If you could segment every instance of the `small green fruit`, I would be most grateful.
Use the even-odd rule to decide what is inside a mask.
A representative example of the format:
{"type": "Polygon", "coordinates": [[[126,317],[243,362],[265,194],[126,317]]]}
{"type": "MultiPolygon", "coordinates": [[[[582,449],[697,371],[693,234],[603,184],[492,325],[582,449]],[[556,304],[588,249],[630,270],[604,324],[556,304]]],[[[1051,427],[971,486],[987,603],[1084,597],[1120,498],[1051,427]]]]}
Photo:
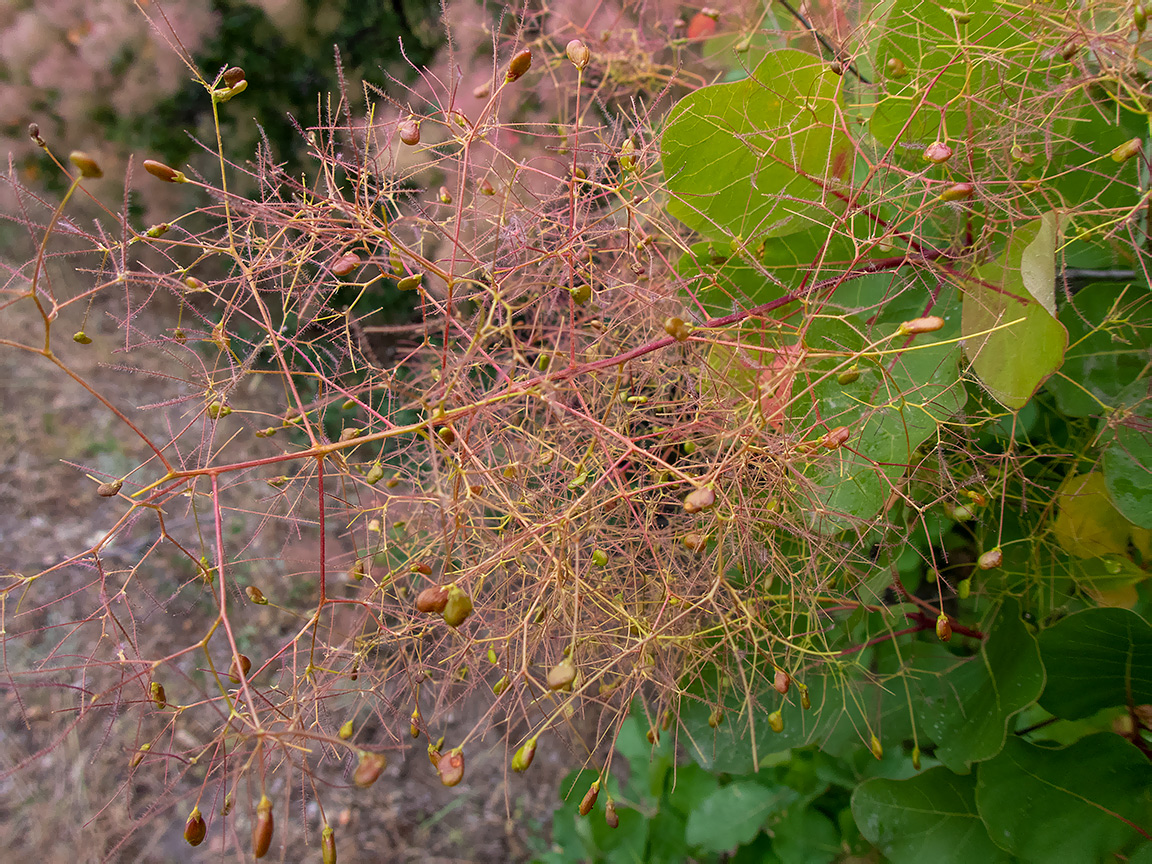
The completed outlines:
{"type": "Polygon", "coordinates": [[[519,748],[514,755],[511,764],[512,770],[519,773],[523,773],[530,767],[535,755],[537,744],[537,737],[532,737],[519,748]]]}
{"type": "Polygon", "coordinates": [[[473,603],[471,597],[456,585],[452,584],[448,588],[448,596],[443,612],[443,619],[450,627],[459,627],[473,612],[473,603]]]}

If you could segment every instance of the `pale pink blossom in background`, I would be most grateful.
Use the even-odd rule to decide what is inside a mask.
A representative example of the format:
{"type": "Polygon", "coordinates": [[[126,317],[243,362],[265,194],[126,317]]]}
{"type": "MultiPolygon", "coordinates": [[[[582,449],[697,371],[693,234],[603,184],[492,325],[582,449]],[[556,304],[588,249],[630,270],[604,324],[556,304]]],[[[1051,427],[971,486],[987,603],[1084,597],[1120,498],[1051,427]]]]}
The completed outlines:
{"type": "MultiPolygon", "coordinates": [[[[18,164],[37,150],[27,135],[27,124],[35,122],[55,149],[63,154],[75,148],[102,150],[104,133],[97,117],[108,108],[118,115],[140,115],[178,89],[191,74],[169,42],[172,36],[157,31],[132,0],[41,0],[8,2],[0,11],[0,154],[11,154],[18,164]],[[130,55],[131,62],[120,61],[130,55]]],[[[162,5],[169,24],[189,51],[198,50],[216,23],[208,0],[173,0],[162,5]]],[[[164,30],[155,2],[142,2],[142,6],[164,30]]]]}

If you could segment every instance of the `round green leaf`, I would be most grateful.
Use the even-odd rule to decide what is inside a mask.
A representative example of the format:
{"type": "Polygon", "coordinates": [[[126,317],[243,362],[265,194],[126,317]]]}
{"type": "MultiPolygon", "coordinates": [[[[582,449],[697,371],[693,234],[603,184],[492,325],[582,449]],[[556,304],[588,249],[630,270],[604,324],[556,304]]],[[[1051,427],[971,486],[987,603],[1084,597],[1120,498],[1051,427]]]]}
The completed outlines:
{"type": "Polygon", "coordinates": [[[1108,492],[1117,509],[1129,521],[1144,529],[1152,529],[1152,397],[1152,378],[1147,378],[1135,383],[1123,391],[1117,399],[1117,413],[1104,422],[1114,430],[1114,436],[1104,451],[1103,466],[1108,492]]]}
{"type": "Polygon", "coordinates": [[[1104,708],[1132,704],[1152,704],[1152,626],[1133,611],[1116,608],[1093,608],[1070,615],[1041,632],[1038,641],[1048,677],[1040,703],[1046,710],[1064,719],[1074,720],[1089,717],[1104,708]]]}
{"type": "Polygon", "coordinates": [[[819,811],[810,807],[793,807],[773,828],[773,848],[782,864],[827,864],[840,856],[840,833],[830,819],[819,811]]]}
{"type": "Polygon", "coordinates": [[[924,676],[919,685],[921,692],[917,712],[930,739],[937,743],[936,758],[956,772],[966,771],[971,763],[992,758],[1004,747],[1009,720],[1039,696],[1044,687],[1045,673],[1036,641],[1022,621],[1018,602],[1010,599],[1005,601],[989,628],[978,655],[961,661],[939,678],[924,676]]]}
{"type": "Polygon", "coordinates": [[[719,852],[751,842],[760,831],[769,816],[782,811],[798,797],[795,791],[787,787],[770,788],[756,782],[739,782],[720,788],[701,802],[688,818],[686,836],[689,844],[708,851],[719,852]]]}
{"type": "Polygon", "coordinates": [[[1047,864],[1077,864],[1104,860],[1105,856],[1120,849],[1138,835],[1132,825],[1148,826],[1152,817],[1152,765],[1136,747],[1113,733],[1101,733],[1085,738],[1062,750],[1046,749],[1013,738],[997,758],[979,766],[975,801],[991,838],[1003,849],[1026,861],[1047,864]]]}
{"type": "Polygon", "coordinates": [[[1114,283],[1098,283],[1086,286],[1059,310],[1058,318],[1069,332],[1069,346],[1062,368],[1045,385],[1055,396],[1061,412],[1072,417],[1095,416],[1104,413],[1103,406],[1114,406],[1122,391],[1134,381],[1145,367],[1152,342],[1152,296],[1142,289],[1114,283]]]}
{"type": "Polygon", "coordinates": [[[834,200],[827,190],[827,183],[840,181],[851,169],[853,157],[850,141],[837,129],[840,79],[821,59],[792,49],[770,52],[747,80],[704,87],[680,100],[671,112],[662,139],[662,165],[670,196],[667,211],[704,236],[755,238],[791,234],[826,222],[834,200]]]}
{"type": "Polygon", "coordinates": [[[1062,324],[1056,319],[1054,298],[1055,252],[1058,236],[1055,215],[1048,214],[1016,231],[1003,255],[998,259],[976,268],[964,287],[962,326],[967,354],[974,372],[992,396],[1009,409],[1018,410],[1026,404],[1040,385],[1061,366],[1068,336],[1062,324]]]}
{"type": "Polygon", "coordinates": [[[1008,856],[992,842],[977,812],[975,796],[975,775],[959,776],[940,766],[908,780],[896,781],[881,779],[868,780],[856,788],[851,800],[852,812],[863,836],[878,847],[893,864],[923,864],[927,861],[940,862],[980,862],[986,864],[1009,861],[1008,856]]]}

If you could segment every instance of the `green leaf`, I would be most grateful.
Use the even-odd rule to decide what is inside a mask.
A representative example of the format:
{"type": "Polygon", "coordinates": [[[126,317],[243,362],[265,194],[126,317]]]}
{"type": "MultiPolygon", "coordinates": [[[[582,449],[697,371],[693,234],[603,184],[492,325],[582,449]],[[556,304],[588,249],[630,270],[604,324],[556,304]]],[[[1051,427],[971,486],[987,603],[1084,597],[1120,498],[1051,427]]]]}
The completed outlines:
{"type": "MultiPolygon", "coordinates": [[[[819,419],[824,429],[847,425],[851,434],[846,446],[831,452],[821,451],[804,472],[813,481],[816,502],[807,510],[811,526],[828,535],[873,517],[891,494],[892,483],[905,473],[920,445],[935,433],[939,424],[961,409],[967,397],[959,380],[958,322],[954,320],[939,331],[919,335],[906,346],[904,337],[895,338],[901,319],[886,314],[848,319],[816,317],[809,326],[806,343],[810,352],[829,354],[829,358],[812,361],[805,368],[809,379],[817,380],[807,396],[793,400],[793,423],[801,428],[819,419]],[[844,358],[878,341],[888,350],[883,354],[868,353],[859,361],[860,376],[846,385],[828,373],[844,365],[844,358]]],[[[930,294],[926,286],[904,279],[897,308],[920,297],[922,310],[930,294]]],[[[950,290],[940,293],[940,307],[946,310],[955,296],[950,290]]]]}
{"type": "Polygon", "coordinates": [[[1108,492],[1117,509],[1127,520],[1144,529],[1152,529],[1152,397],[1152,378],[1146,378],[1125,389],[1117,398],[1117,414],[1105,420],[1106,426],[1114,431],[1114,437],[1104,450],[1103,467],[1108,492]]]}
{"type": "MultiPolygon", "coordinates": [[[[707,724],[713,702],[706,700],[688,702],[681,710],[681,743],[696,762],[706,770],[736,774],[750,773],[773,761],[774,755],[815,742],[828,754],[858,751],[868,740],[868,728],[883,729],[884,744],[894,744],[911,734],[908,697],[900,682],[888,680],[882,685],[852,664],[814,671],[804,677],[811,703],[811,710],[801,708],[798,681],[786,699],[766,684],[759,700],[746,704],[743,693],[733,692],[724,700],[725,718],[715,730],[707,724]],[[766,716],[779,709],[785,726],[780,733],[773,732],[766,716]]],[[[898,673],[907,661],[912,668],[941,655],[952,657],[938,642],[922,642],[903,647],[899,655],[891,650],[881,654],[878,661],[882,676],[898,673]]],[[[860,632],[874,633],[891,626],[893,615],[900,616],[899,606],[891,614],[871,613],[860,632]]]]}
{"type": "Polygon", "coordinates": [[[680,864],[688,859],[689,849],[685,838],[686,824],[686,816],[671,807],[661,807],[650,821],[646,853],[647,861],[653,864],[680,864]]]}
{"type": "Polygon", "coordinates": [[[1152,626],[1137,614],[1126,609],[1096,608],[1081,611],[1067,617],[1041,632],[1038,641],[1049,678],[1039,702],[1048,712],[1065,719],[1075,720],[1088,717],[1106,707],[1152,703],[1152,626]]]}
{"type": "Polygon", "coordinates": [[[719,787],[719,781],[714,773],[707,771],[695,764],[686,764],[677,768],[674,775],[668,775],[669,786],[674,781],[674,788],[668,790],[667,799],[671,808],[687,816],[697,809],[702,801],[714,793],[719,787]]]}
{"type": "Polygon", "coordinates": [[[1052,750],[1012,739],[997,758],[980,766],[975,799],[990,836],[1001,848],[1025,860],[1053,864],[1101,861],[1136,837],[1132,823],[1146,827],[1152,819],[1152,765],[1138,749],[1115,734],[1103,733],[1085,738],[1062,750],[1052,750]]]}
{"type": "MultiPolygon", "coordinates": [[[[741,244],[730,241],[707,241],[693,244],[677,264],[677,273],[686,281],[685,290],[712,315],[720,315],[769,302],[812,282],[845,277],[851,269],[870,259],[861,255],[853,236],[817,226],[812,229],[777,238],[741,244]]],[[[849,294],[850,288],[875,277],[859,277],[846,281],[836,295],[849,294]]],[[[880,278],[891,282],[891,274],[878,274],[880,278]]]]}
{"type": "Polygon", "coordinates": [[[852,167],[852,148],[836,122],[840,110],[839,79],[821,59],[792,49],[770,52],[747,80],[704,87],[681,99],[670,113],[662,140],[662,163],[670,197],[667,208],[671,214],[704,236],[755,238],[791,234],[827,221],[833,200],[824,185],[843,177],[852,167]]]}
{"type": "Polygon", "coordinates": [[[627,759],[629,764],[628,783],[622,793],[636,803],[654,806],[659,799],[663,789],[665,778],[674,765],[675,757],[671,736],[661,736],[660,742],[654,746],[647,740],[647,724],[642,722],[643,711],[635,705],[632,712],[623,723],[615,741],[616,750],[627,759]]]}
{"type": "Polygon", "coordinates": [[[1145,367],[1152,342],[1152,297],[1145,289],[1111,283],[1098,283],[1086,286],[1059,310],[1059,320],[1069,332],[1069,345],[1062,368],[1045,385],[1055,396],[1061,412],[1072,417],[1096,416],[1102,414],[1104,406],[1113,406],[1124,389],[1134,382],[1145,367]]]}
{"type": "Polygon", "coordinates": [[[1025,24],[1004,25],[1006,9],[994,0],[960,0],[950,6],[918,0],[897,0],[889,5],[887,27],[878,43],[876,66],[882,73],[882,87],[887,96],[877,107],[871,123],[872,133],[886,145],[898,140],[964,137],[972,125],[1002,124],[1012,102],[1001,89],[1013,62],[1026,64],[1039,46],[1024,37],[1035,32],[1025,24]],[[1000,63],[981,62],[983,53],[1002,52],[1000,63]],[[970,20],[960,23],[949,10],[967,12],[970,20]],[[904,74],[894,74],[888,64],[894,60],[903,65],[904,74]],[[938,128],[943,118],[947,129],[938,128]]]}
{"type": "Polygon", "coordinates": [[[868,780],[855,789],[851,802],[852,812],[863,836],[878,847],[894,864],[923,864],[927,861],[996,863],[1009,861],[1008,856],[991,841],[976,808],[974,776],[958,776],[940,766],[908,780],[896,781],[881,779],[868,780]]]}
{"type": "Polygon", "coordinates": [[[1036,641],[1021,619],[1019,605],[1015,600],[1007,599],[989,628],[978,655],[960,662],[939,679],[922,678],[918,715],[931,739],[937,743],[936,758],[956,772],[968,771],[969,764],[991,758],[1004,746],[1009,720],[1037,698],[1044,688],[1045,672],[1036,641]]]}
{"type": "Polygon", "coordinates": [[[809,807],[793,807],[773,828],[773,849],[783,864],[828,864],[840,855],[840,832],[830,819],[819,811],[809,807]]]}
{"type": "Polygon", "coordinates": [[[751,842],[771,815],[782,811],[798,797],[796,792],[786,787],[769,788],[757,782],[737,782],[719,789],[701,802],[688,818],[686,836],[689,844],[709,851],[720,852],[751,842]]]}
{"type": "MultiPolygon", "coordinates": [[[[1055,189],[1066,209],[1076,212],[1077,225],[1088,229],[1093,224],[1103,227],[1105,231],[1079,238],[1083,241],[1093,241],[1111,232],[1117,219],[1126,217],[1133,207],[1138,206],[1144,192],[1139,158],[1118,165],[1108,157],[1112,149],[1130,139],[1147,135],[1148,130],[1144,107],[1139,105],[1139,111],[1117,110],[1115,93],[1096,100],[1090,92],[1087,99],[1082,99],[1071,117],[1072,125],[1064,139],[1061,156],[1045,172],[1044,187],[1055,189]],[[1093,206],[1084,207],[1086,201],[1093,206]]],[[[1131,244],[1113,244],[1113,252],[1131,264],[1141,257],[1131,244]]],[[[1083,267],[1107,267],[1113,264],[1092,262],[1068,264],[1083,267]]],[[[1103,250],[1097,247],[1099,256],[1103,250]]]]}
{"type": "Polygon", "coordinates": [[[1069,334],[1055,317],[1054,292],[1055,251],[1058,234],[1055,215],[1047,214],[1016,231],[1003,255],[995,261],[977,267],[964,287],[962,326],[966,344],[965,350],[973,370],[990,394],[1008,409],[1018,410],[1026,404],[1040,385],[1061,366],[1069,334]]]}
{"type": "Polygon", "coordinates": [[[649,831],[649,821],[644,814],[630,808],[618,807],[617,812],[619,823],[615,829],[608,826],[604,819],[604,794],[596,807],[587,817],[581,817],[590,821],[592,835],[601,854],[598,859],[611,864],[646,864],[648,859],[645,853],[649,831]]]}

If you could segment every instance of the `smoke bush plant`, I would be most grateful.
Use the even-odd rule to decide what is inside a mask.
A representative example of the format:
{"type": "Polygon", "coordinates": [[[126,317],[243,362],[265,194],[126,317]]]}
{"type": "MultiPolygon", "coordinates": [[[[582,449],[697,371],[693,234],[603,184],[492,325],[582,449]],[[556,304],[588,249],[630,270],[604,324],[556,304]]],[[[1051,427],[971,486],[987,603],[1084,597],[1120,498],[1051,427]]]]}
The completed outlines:
{"type": "MultiPolygon", "coordinates": [[[[34,305],[43,333],[1,343],[84,385],[139,439],[140,462],[124,475],[86,472],[108,532],[39,572],[9,574],[4,587],[5,646],[54,639],[32,664],[4,669],[15,694],[54,684],[76,693],[71,723],[28,761],[102,715],[132,717],[128,772],[156,772],[208,822],[185,828],[220,848],[269,850],[299,795],[322,802],[332,786],[371,785],[401,748],[423,747],[444,785],[460,783],[475,753],[501,740],[516,771],[563,733],[592,768],[563,790],[614,824],[641,825],[612,771],[612,743],[630,711],[653,749],[675,744],[717,779],[699,805],[717,816],[741,812],[738,834],[700,828],[684,847],[705,857],[752,839],[786,861],[803,851],[800,811],[822,813],[820,860],[872,848],[892,860],[1093,860],[1110,853],[1149,855],[1152,630],[1148,627],[1149,483],[1147,65],[1144,8],[1113,3],[944,6],[900,0],[834,15],[841,39],[765,14],[593,35],[554,21],[497,44],[499,61],[462,111],[456,81],[426,77],[422,91],[368,88],[360,114],[346,91],[305,135],[317,169],[307,184],[264,162],[244,169],[217,135],[218,179],[150,163],[150,175],[210,194],[215,203],[148,229],[111,209],[89,230],[60,215],[96,169],[83,155],[55,159],[73,185],[55,210],[26,195],[18,220],[35,239],[35,255],[10,268],[4,306],[34,305]],[[180,313],[157,333],[123,316],[124,353],[158,345],[181,365],[162,439],[72,370],[88,334],[60,332],[63,315],[117,294],[129,311],[173,296],[180,313]],[[179,605],[213,609],[204,631],[157,653],[138,636],[150,613],[179,605]],[[791,794],[768,794],[781,751],[813,744],[832,760],[791,794]],[[418,298],[418,320],[399,326],[376,323],[381,298],[397,290],[418,298]],[[315,543],[310,567],[255,554],[260,538],[315,543]],[[446,741],[445,717],[478,693],[491,707],[471,731],[446,741]],[[280,634],[264,656],[243,656],[241,635],[259,616],[280,634]],[[46,625],[30,613],[81,598],[85,613],[46,625]],[[155,538],[127,564],[106,551],[131,536],[155,538]],[[728,68],[727,82],[706,85],[695,51],[728,68]],[[71,261],[84,285],[48,278],[47,262],[71,261]],[[527,102],[556,105],[555,123],[525,120],[527,102]],[[242,172],[260,184],[258,198],[229,191],[242,172]],[[757,833],[789,819],[791,846],[757,833]]],[[[217,119],[246,98],[243,71],[199,78],[217,119]]]]}

